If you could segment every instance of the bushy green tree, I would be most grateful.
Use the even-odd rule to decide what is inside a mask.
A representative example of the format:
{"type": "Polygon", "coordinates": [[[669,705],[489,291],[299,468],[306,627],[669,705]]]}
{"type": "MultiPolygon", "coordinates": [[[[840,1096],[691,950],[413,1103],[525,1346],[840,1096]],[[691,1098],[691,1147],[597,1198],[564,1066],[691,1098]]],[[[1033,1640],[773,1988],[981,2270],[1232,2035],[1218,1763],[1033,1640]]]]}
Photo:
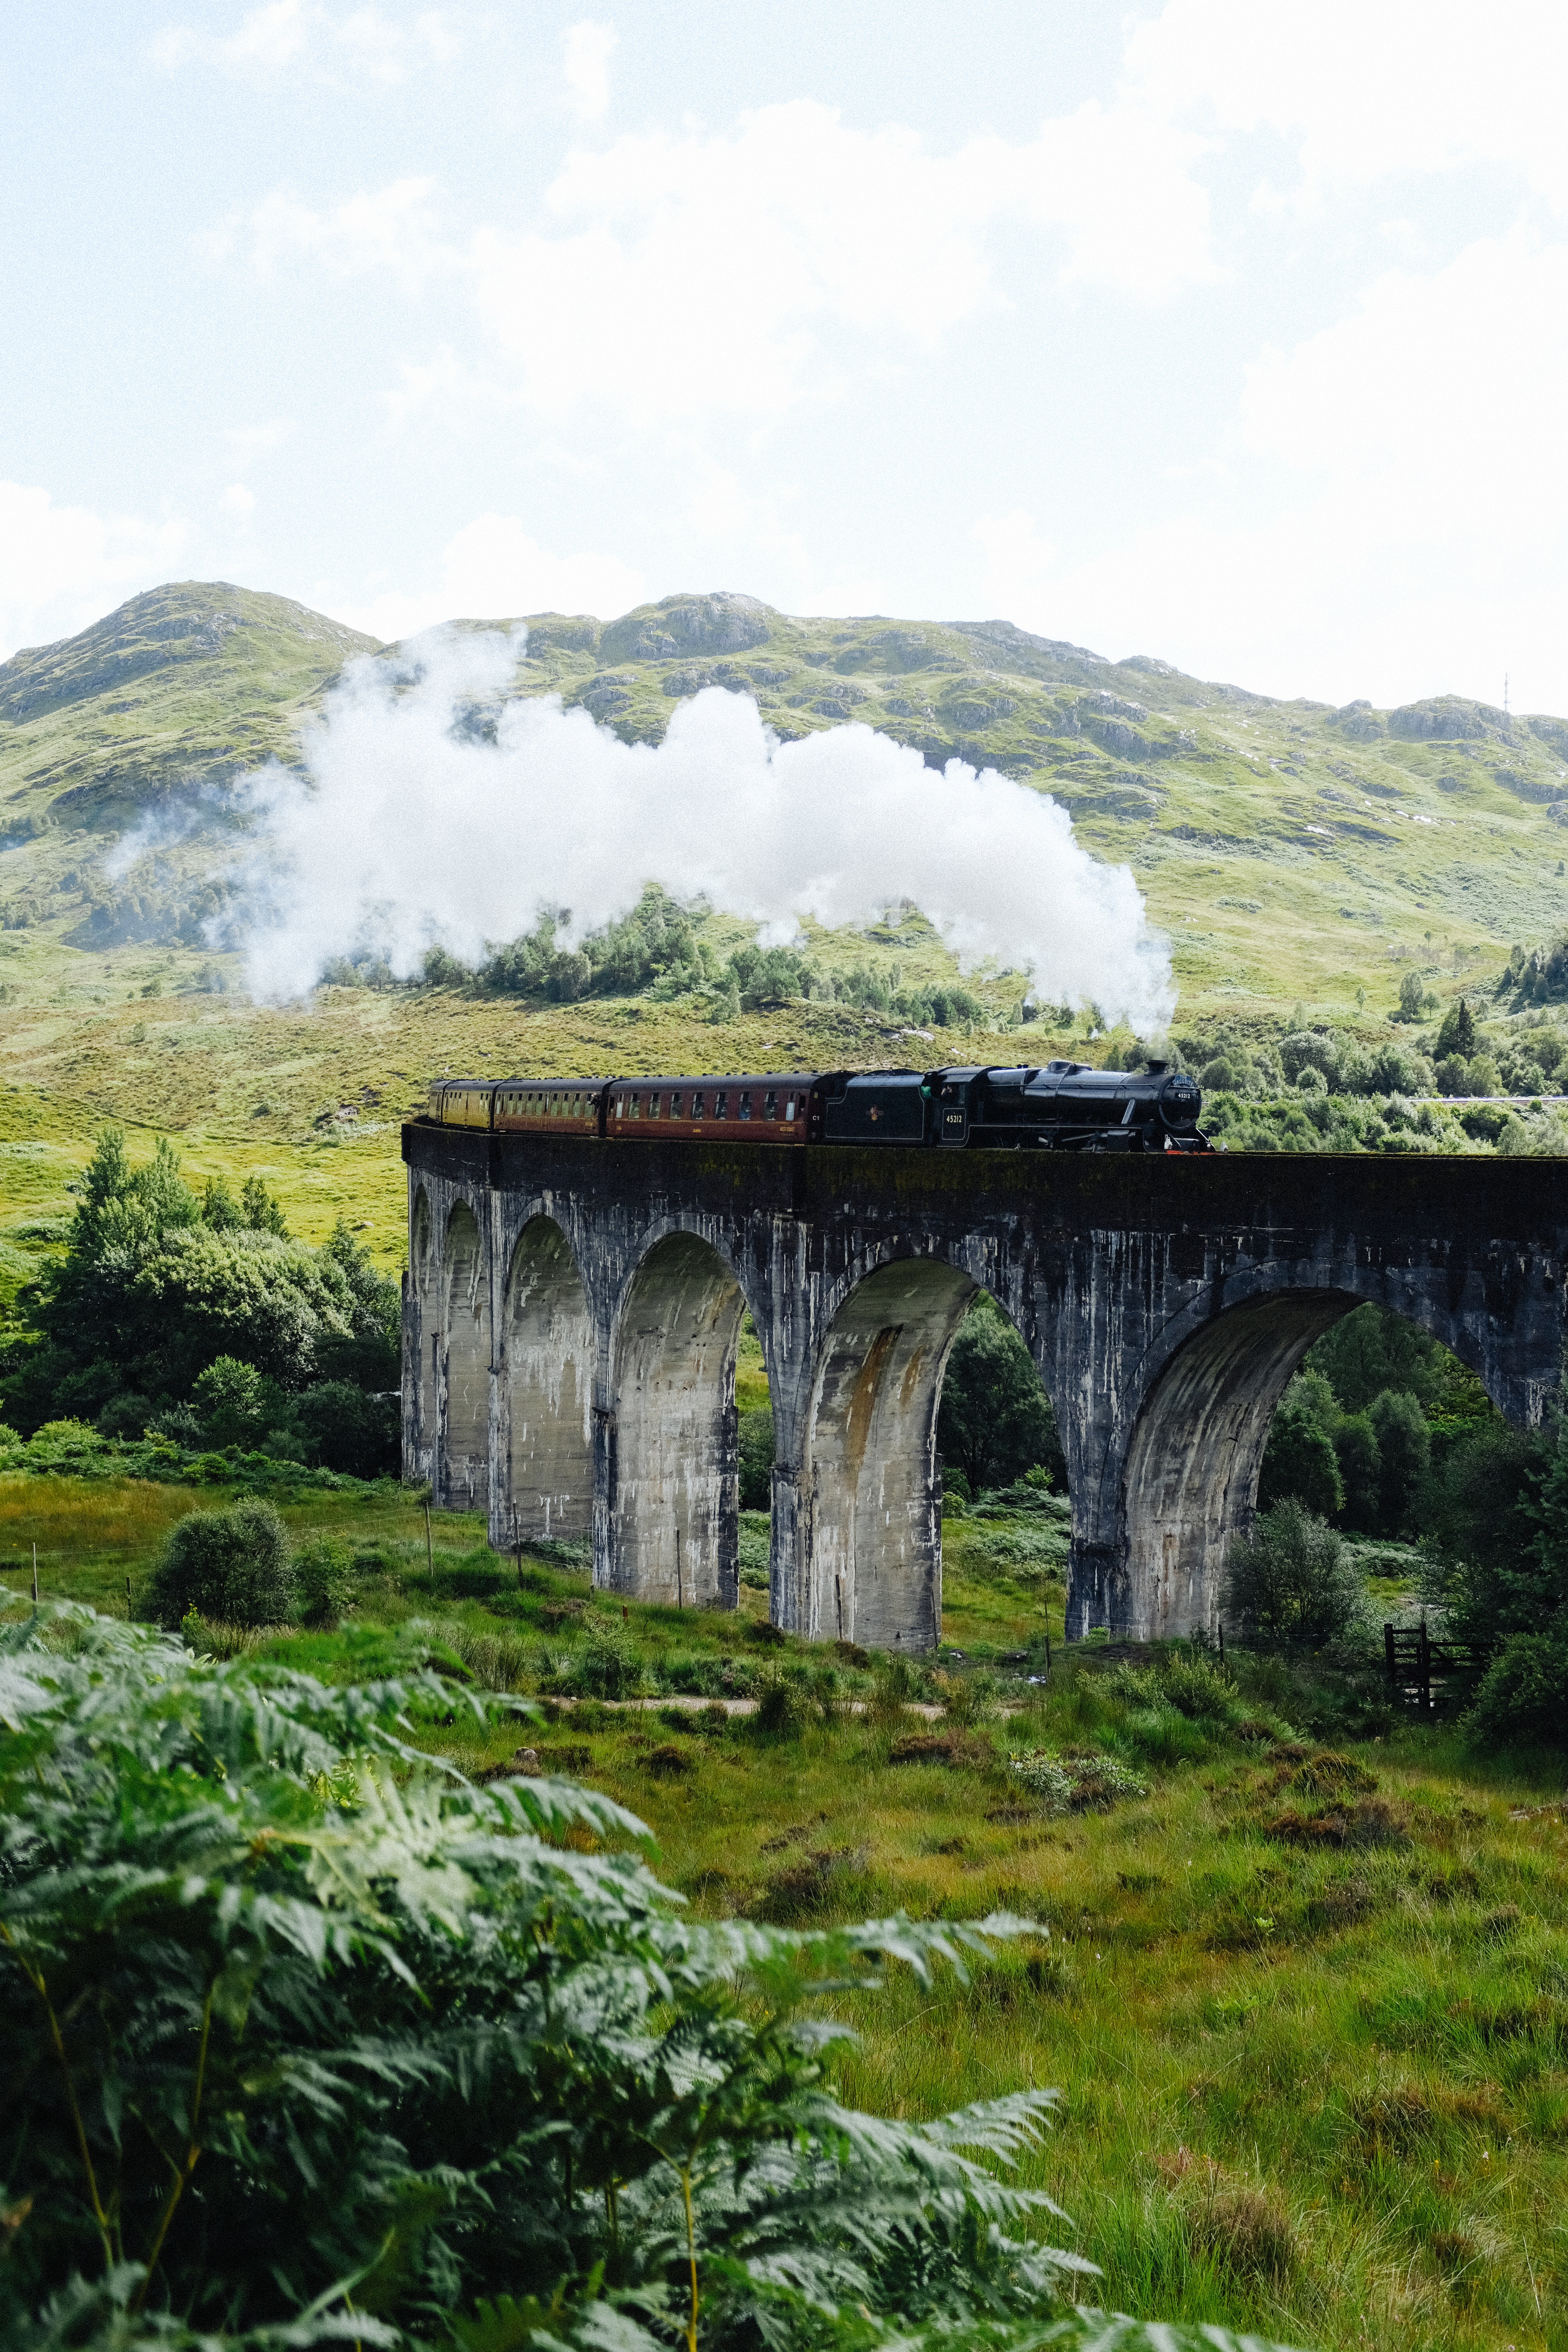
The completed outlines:
{"type": "Polygon", "coordinates": [[[1221,1601],[1225,1621],[1241,1625],[1260,1641],[1284,1648],[1319,1647],[1342,1636],[1354,1622],[1363,1603],[1362,1586],[1340,1535],[1292,1496],[1259,1516],[1251,1538],[1234,1540],[1227,1556],[1221,1601]]]}
{"type": "Polygon", "coordinates": [[[347,1381],[317,1382],[288,1402],[283,1418],[268,1431],[288,1441],[290,1455],[312,1466],[332,1467],[366,1480],[396,1473],[400,1433],[400,1399],[374,1395],[347,1381]]]}
{"type": "Polygon", "coordinates": [[[1383,1531],[1380,1527],[1383,1470],[1376,1431],[1369,1413],[1342,1414],[1333,1430],[1333,1443],[1345,1497],[1341,1515],[1346,1526],[1356,1533],[1370,1534],[1383,1531]]]}
{"type": "Polygon", "coordinates": [[[244,1226],[252,1231],[269,1234],[279,1238],[287,1238],[288,1231],[286,1221],[280,1206],[258,1175],[253,1175],[246,1181],[241,1192],[241,1209],[244,1226]]]}
{"type": "Polygon", "coordinates": [[[1007,1485],[1038,1463],[1050,1469],[1060,1491],[1067,1491],[1066,1465],[1050,1402],[1032,1359],[1018,1332],[988,1293],[977,1295],[952,1345],[945,1370],[938,1421],[937,1444],[942,1457],[961,1467],[973,1490],[1007,1485]]]}
{"type": "MultiPolygon", "coordinates": [[[[79,1612],[64,1646],[39,1622],[0,1630],[0,2075],[7,2088],[0,2331],[17,2345],[195,2352],[238,2338],[252,2352],[355,2341],[388,2352],[453,2341],[469,2352],[858,2352],[1103,2346],[1107,2323],[1072,2310],[1090,2266],[1040,2242],[1050,2199],[1004,2176],[1037,2141],[1055,2095],[1022,2090],[920,2123],[857,2115],[837,2098],[816,2000],[903,1966],[921,1974],[978,1958],[1007,1925],[882,1923],[804,1934],[681,1913],[634,1857],[574,1846],[643,1835],[641,1824],[591,1790],[542,1779],[479,1788],[432,1769],[407,1740],[453,1700],[435,1677],[337,1691],[275,1666],[198,1662],[162,1638],[79,1612]]],[[[1196,2336],[1116,2323],[1118,2352],[1185,2351],[1196,2336]]],[[[1208,2352],[1237,2352],[1223,2329],[1204,2329],[1208,2352]]]]}
{"type": "Polygon", "coordinates": [[[1393,1536],[1407,1530],[1424,1489],[1431,1461],[1431,1433],[1418,1400],[1409,1393],[1386,1389],[1373,1400],[1369,1414],[1379,1459],[1378,1522],[1375,1532],[1393,1536]]]}
{"type": "Polygon", "coordinates": [[[191,1610],[215,1621],[251,1626],[282,1622],[289,1616],[293,1597],[291,1551],[286,1527],[271,1505],[249,1497],[221,1512],[191,1512],[170,1530],[148,1589],[147,1606],[164,1627],[176,1628],[191,1610]]]}
{"type": "Polygon", "coordinates": [[[1266,1512],[1288,1497],[1297,1499],[1310,1511],[1325,1519],[1336,1517],[1344,1506],[1344,1489],[1332,1436],[1339,1416],[1333,1391],[1322,1373],[1308,1369],[1297,1374],[1288,1385],[1269,1426],[1259,1479],[1258,1507],[1266,1512]]]}
{"type": "Polygon", "coordinates": [[[1434,1046],[1434,1056],[1438,1059],[1455,1055],[1467,1062],[1476,1052],[1477,1037],[1474,1017],[1465,999],[1462,995],[1449,1008],[1441,1023],[1434,1046]]]}
{"type": "Polygon", "coordinates": [[[1422,1508],[1423,1533],[1433,1562],[1431,1594],[1446,1602],[1455,1632],[1466,1638],[1492,1644],[1515,1633],[1534,1633],[1545,1628],[1568,1596],[1568,1487],[1546,1443],[1539,1434],[1516,1430],[1499,1416],[1462,1432],[1426,1481],[1422,1508]]]}
{"type": "MultiPolygon", "coordinates": [[[[141,1425],[187,1402],[197,1381],[222,1359],[242,1366],[282,1391],[345,1380],[370,1391],[394,1389],[399,1379],[399,1301],[396,1286],[376,1271],[342,1221],[320,1251],[289,1239],[281,1210],[260,1179],[247,1180],[238,1202],[221,1179],[212,1180],[198,1201],[166,1141],[141,1169],[130,1167],[121,1129],[103,1129],[85,1175],[63,1260],[48,1271],[31,1310],[37,1337],[13,1346],[0,1370],[0,1396],[12,1423],[26,1430],[63,1412],[101,1417],[122,1393],[134,1397],[141,1425]]],[[[215,1436],[214,1443],[253,1443],[268,1422],[266,1410],[243,1413],[222,1409],[235,1433],[215,1436]]]]}
{"type": "Polygon", "coordinates": [[[192,1387],[191,1404],[202,1425],[205,1441],[210,1447],[259,1447],[268,1430],[279,1423],[284,1412],[284,1394],[280,1388],[252,1364],[226,1356],[218,1358],[200,1373],[192,1387]]]}
{"type": "Polygon", "coordinates": [[[1369,1303],[1352,1310],[1314,1344],[1307,1358],[1307,1367],[1327,1378],[1340,1409],[1352,1413],[1365,1412],[1383,1391],[1394,1390],[1410,1393],[1425,1407],[1436,1393],[1447,1355],[1440,1344],[1403,1316],[1369,1303]]]}

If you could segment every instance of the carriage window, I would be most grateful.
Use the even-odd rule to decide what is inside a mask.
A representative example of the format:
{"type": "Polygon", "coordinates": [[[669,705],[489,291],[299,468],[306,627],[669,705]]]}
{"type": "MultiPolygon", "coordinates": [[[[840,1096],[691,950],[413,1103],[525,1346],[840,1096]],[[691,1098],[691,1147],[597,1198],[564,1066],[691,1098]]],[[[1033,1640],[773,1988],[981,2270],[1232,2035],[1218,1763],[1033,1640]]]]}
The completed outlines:
{"type": "Polygon", "coordinates": [[[626,1107],[623,1100],[617,1099],[615,1108],[615,1115],[618,1119],[624,1116],[626,1107]]]}
{"type": "Polygon", "coordinates": [[[628,1117],[633,1119],[637,1119],[642,1116],[640,1093],[634,1092],[629,1098],[628,1117]]]}
{"type": "Polygon", "coordinates": [[[776,1092],[771,1090],[765,1095],[764,1116],[769,1121],[776,1121],[778,1115],[778,1104],[776,1092]]]}
{"type": "Polygon", "coordinates": [[[750,1120],[752,1115],[752,1097],[750,1091],[743,1091],[740,1094],[738,1117],[742,1120],[750,1120]]]}
{"type": "Polygon", "coordinates": [[[681,1095],[678,1092],[672,1092],[669,1098],[668,1112],[669,1118],[676,1119],[681,1118],[681,1095]]]}
{"type": "Polygon", "coordinates": [[[727,1091],[721,1090],[715,1093],[714,1110],[714,1118],[720,1119],[727,1118],[729,1099],[727,1091]]]}
{"type": "Polygon", "coordinates": [[[786,1122],[793,1122],[795,1112],[795,1103],[794,1098],[789,1098],[786,1103],[784,1116],[786,1122]]]}
{"type": "Polygon", "coordinates": [[[661,1118],[661,1106],[662,1097],[657,1093],[650,1097],[649,1108],[649,1117],[655,1118],[661,1118]]]}
{"type": "Polygon", "coordinates": [[[700,1120],[705,1116],[705,1097],[703,1090],[698,1088],[692,1092],[690,1110],[690,1116],[693,1120],[700,1120]]]}

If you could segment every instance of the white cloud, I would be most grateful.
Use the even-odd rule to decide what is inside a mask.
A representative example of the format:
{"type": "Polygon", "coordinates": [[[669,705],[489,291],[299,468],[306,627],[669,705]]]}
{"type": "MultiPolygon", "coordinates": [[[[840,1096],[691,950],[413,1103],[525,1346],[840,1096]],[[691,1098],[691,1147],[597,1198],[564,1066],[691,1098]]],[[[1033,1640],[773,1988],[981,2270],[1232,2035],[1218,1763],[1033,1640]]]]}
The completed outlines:
{"type": "Polygon", "coordinates": [[[491,513],[479,516],[454,536],[443,552],[436,582],[421,590],[385,589],[362,601],[348,600],[324,588],[316,596],[338,618],[384,641],[397,640],[452,618],[508,618],[551,610],[613,617],[646,599],[649,592],[643,576],[616,556],[584,551],[562,557],[542,549],[516,518],[491,513]]]}
{"type": "Polygon", "coordinates": [[[340,277],[380,269],[401,278],[408,288],[417,288],[433,270],[452,266],[455,257],[437,233],[432,179],[408,176],[375,191],[358,191],[327,210],[314,210],[284,188],[271,192],[248,220],[253,263],[265,275],[276,274],[289,261],[304,256],[340,277]]]}
{"type": "Polygon", "coordinates": [[[257,502],[255,495],[245,484],[235,483],[228,486],[222,494],[219,503],[224,512],[246,522],[254,511],[257,502]]]}
{"type": "Polygon", "coordinates": [[[278,448],[294,429],[292,421],[284,419],[271,419],[256,425],[225,428],[221,436],[237,465],[243,468],[250,467],[258,457],[278,448]]]}
{"type": "Polygon", "coordinates": [[[1172,0],[1159,16],[1129,34],[1125,90],[1152,111],[1173,118],[1199,112],[1224,131],[1271,133],[1297,148],[1300,175],[1296,199],[1309,208],[1337,189],[1363,187],[1403,173],[1437,173],[1474,165],[1499,167],[1560,207],[1568,205],[1568,143],[1563,137],[1561,93],[1568,74],[1568,15],[1557,0],[1490,0],[1483,14],[1468,0],[1318,0],[1314,6],[1259,6],[1257,0],[1172,0]]]}
{"type": "Polygon", "coordinates": [[[563,68],[573,112],[579,122],[596,121],[605,113],[609,104],[608,62],[619,42],[613,26],[584,19],[566,29],[561,37],[563,68]]]}
{"type": "MultiPolygon", "coordinates": [[[[284,188],[268,196],[247,223],[251,256],[263,271],[307,258],[338,273],[383,270],[416,288],[434,270],[467,286],[517,396],[545,416],[610,407],[643,422],[689,422],[720,413],[764,418],[834,396],[849,374],[934,353],[958,326],[1005,303],[988,251],[992,233],[1021,221],[1059,239],[1058,277],[1149,299],[1215,276],[1205,194],[1190,174],[1204,142],[1136,110],[1087,107],[1018,146],[987,137],[940,156],[899,125],[867,132],[845,123],[837,110],[804,100],[747,113],[727,132],[645,133],[570,154],[545,198],[552,230],[481,226],[462,241],[439,228],[432,181],[409,177],[315,209],[284,188]]],[[[232,226],[213,249],[232,249],[232,226]]]]}
{"type": "Polygon", "coordinates": [[[87,508],[57,506],[44,488],[0,481],[0,659],[24,646],[48,642],[77,632],[128,594],[164,579],[176,568],[186,539],[183,522],[153,524],[133,516],[104,517],[87,508]]]}
{"type": "Polygon", "coordinates": [[[1471,245],[1447,268],[1424,278],[1395,272],[1369,288],[1356,313],[1286,352],[1268,352],[1249,371],[1239,410],[1238,437],[1256,465],[1182,487],[1188,507],[1076,563],[1063,561],[1026,514],[988,519],[977,526],[991,608],[1046,634],[1075,636],[1112,656],[1137,649],[1284,696],[1305,692],[1338,702],[1360,694],[1387,704],[1449,689],[1500,699],[1505,667],[1529,708],[1568,708],[1568,591],[1561,554],[1568,534],[1568,445],[1561,426],[1568,376],[1568,245],[1540,246],[1521,234],[1471,245]],[[1271,468],[1289,469],[1285,486],[1266,486],[1271,468]]]}
{"type": "Polygon", "coordinates": [[[454,61],[463,47],[459,23],[449,12],[426,8],[408,17],[388,15],[372,4],[337,15],[315,0],[267,0],[246,14],[234,32],[222,37],[184,26],[171,26],[156,36],[151,48],[155,62],[171,72],[196,60],[245,79],[273,80],[297,68],[330,79],[343,66],[363,79],[384,84],[401,82],[415,69],[454,61]]]}

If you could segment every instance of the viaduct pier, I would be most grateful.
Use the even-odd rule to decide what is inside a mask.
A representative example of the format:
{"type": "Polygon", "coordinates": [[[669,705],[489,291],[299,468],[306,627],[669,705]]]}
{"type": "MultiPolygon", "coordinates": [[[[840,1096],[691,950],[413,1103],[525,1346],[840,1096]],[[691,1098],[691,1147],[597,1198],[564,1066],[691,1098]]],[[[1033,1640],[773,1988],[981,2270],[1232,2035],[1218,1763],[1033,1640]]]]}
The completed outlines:
{"type": "Polygon", "coordinates": [[[1282,1390],[1315,1338],[1367,1300],[1398,1312],[1455,1350],[1516,1424],[1539,1423],[1561,1378],[1568,1243],[1568,1161],[1507,1159],[1293,1155],[1125,1156],[898,1148],[734,1146],[489,1134],[413,1122],[403,1129],[410,1213],[403,1359],[404,1460],[444,1507],[484,1509],[498,1549],[541,1539],[591,1539],[596,1586],[683,1606],[732,1607],[738,1599],[735,1355],[742,1312],[751,1309],[770,1378],[776,1442],[772,1505],[771,1615],[790,1632],[889,1649],[931,1650],[941,1636],[941,1498],[934,1428],[948,1350],[976,1288],[990,1290],[1023,1335],[1051,1397],[1068,1464],[1073,1513],[1067,1628],[1158,1638],[1214,1627],[1226,1546],[1251,1526],[1267,1428],[1282,1390]]]}

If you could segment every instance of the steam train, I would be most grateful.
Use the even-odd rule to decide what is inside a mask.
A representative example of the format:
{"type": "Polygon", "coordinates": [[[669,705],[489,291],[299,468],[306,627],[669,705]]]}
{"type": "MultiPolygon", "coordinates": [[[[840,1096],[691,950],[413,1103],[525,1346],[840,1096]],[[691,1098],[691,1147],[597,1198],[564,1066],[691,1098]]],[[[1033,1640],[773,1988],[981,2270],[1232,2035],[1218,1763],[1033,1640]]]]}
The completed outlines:
{"type": "Polygon", "coordinates": [[[1156,1060],[1136,1074],[1110,1071],[1058,1059],[1043,1066],[752,1075],[440,1081],[430,1088],[426,1118],[430,1123],[496,1132],[573,1135],[605,1141],[702,1140],[774,1145],[847,1144],[914,1147],[1199,1153],[1213,1150],[1198,1125],[1202,1097],[1193,1078],[1156,1060]]]}

